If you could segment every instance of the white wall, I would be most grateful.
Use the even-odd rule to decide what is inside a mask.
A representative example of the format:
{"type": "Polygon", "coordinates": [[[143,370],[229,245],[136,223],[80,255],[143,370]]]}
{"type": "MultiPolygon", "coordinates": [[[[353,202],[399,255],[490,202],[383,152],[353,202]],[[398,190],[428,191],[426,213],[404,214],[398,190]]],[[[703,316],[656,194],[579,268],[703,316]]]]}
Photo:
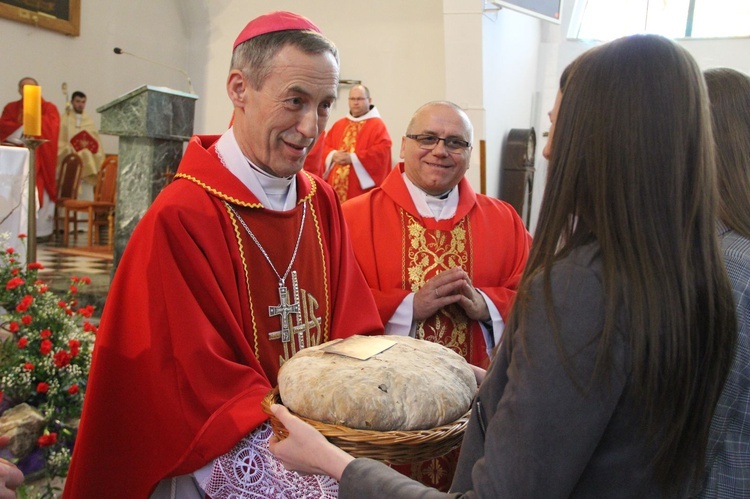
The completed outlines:
{"type": "Polygon", "coordinates": [[[483,23],[484,76],[484,93],[486,112],[486,157],[487,173],[486,178],[488,195],[499,197],[502,150],[510,130],[515,128],[526,129],[536,125],[534,113],[538,54],[540,42],[540,20],[508,9],[502,9],[494,15],[490,13],[485,14],[483,23]]]}
{"type": "Polygon", "coordinates": [[[513,128],[529,128],[532,124],[532,106],[539,39],[539,20],[506,9],[486,11],[483,0],[443,0],[446,54],[446,92],[444,98],[454,102],[465,109],[474,127],[474,147],[469,171],[465,175],[476,191],[480,191],[481,184],[480,163],[480,140],[486,141],[486,194],[497,197],[499,193],[501,149],[509,130],[513,128]]]}
{"type": "MultiPolygon", "coordinates": [[[[598,44],[594,42],[587,42],[566,39],[566,35],[572,21],[573,5],[574,0],[565,0],[560,25],[544,23],[543,28],[539,67],[539,87],[542,93],[540,113],[538,117],[539,131],[549,131],[549,121],[546,114],[553,104],[557,92],[560,75],[565,67],[579,55],[598,44]]],[[[733,39],[690,39],[678,40],[679,44],[686,48],[696,60],[700,68],[704,70],[715,67],[729,67],[750,75],[750,38],[735,38],[733,39]]],[[[538,132],[537,161],[537,168],[532,207],[532,234],[538,216],[544,185],[543,180],[546,176],[547,161],[541,157],[541,151],[546,141],[538,132]]]]}
{"type": "MultiPolygon", "coordinates": [[[[35,77],[42,87],[43,97],[57,105],[61,113],[64,109],[65,99],[60,86],[67,81],[68,94],[79,89],[88,95],[87,110],[98,124],[99,118],[96,108],[145,83],[187,91],[186,79],[178,72],[127,56],[113,54],[115,45],[127,51],[175,66],[189,68],[187,37],[184,23],[179,10],[180,0],[164,0],[156,2],[145,0],[98,0],[81,2],[81,36],[73,37],[5,19],[0,17],[0,44],[3,48],[0,76],[0,105],[20,98],[16,85],[23,76],[35,77]]],[[[105,152],[117,153],[117,138],[103,136],[105,152]]]]}
{"type": "MultiPolygon", "coordinates": [[[[381,0],[377,2],[326,0],[277,0],[272,3],[242,0],[210,0],[211,8],[202,13],[197,9],[199,16],[190,20],[191,32],[191,51],[197,70],[193,77],[195,84],[202,89],[196,117],[196,132],[201,133],[218,133],[225,130],[231,115],[231,107],[226,95],[225,84],[231,56],[231,48],[235,38],[249,20],[270,10],[289,10],[309,17],[339,47],[341,62],[341,78],[361,80],[369,89],[394,141],[392,162],[397,163],[401,139],[412,113],[424,102],[445,97],[445,77],[442,10],[434,0],[381,0]]],[[[328,126],[348,112],[347,102],[349,86],[342,86],[328,126]]],[[[208,3],[197,0],[189,0],[195,4],[208,3]]]]}

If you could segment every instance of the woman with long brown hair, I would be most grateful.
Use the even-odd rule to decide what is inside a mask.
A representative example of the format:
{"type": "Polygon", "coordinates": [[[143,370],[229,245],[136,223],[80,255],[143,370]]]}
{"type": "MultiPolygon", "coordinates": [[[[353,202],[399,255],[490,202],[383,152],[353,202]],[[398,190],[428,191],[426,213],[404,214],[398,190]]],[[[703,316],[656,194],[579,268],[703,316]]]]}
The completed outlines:
{"type": "MultiPolygon", "coordinates": [[[[702,469],[710,420],[731,360],[735,331],[734,308],[716,237],[716,192],[710,116],[702,74],[690,54],[662,36],[630,36],[592,49],[576,60],[564,89],[555,126],[548,177],[534,243],[503,343],[476,395],[452,489],[453,497],[642,497],[686,495],[702,469]]],[[[330,444],[279,405],[273,410],[292,435],[285,441],[271,443],[273,452],[291,469],[328,474],[340,480],[340,497],[446,497],[397,475],[373,460],[355,459],[330,444]]]]}
{"type": "Polygon", "coordinates": [[[717,157],[717,170],[719,197],[719,238],[729,278],[733,289],[738,321],[737,344],[734,361],[712,420],[706,459],[706,477],[700,498],[729,497],[750,497],[750,76],[728,68],[717,68],[704,72],[711,106],[717,157]]]}

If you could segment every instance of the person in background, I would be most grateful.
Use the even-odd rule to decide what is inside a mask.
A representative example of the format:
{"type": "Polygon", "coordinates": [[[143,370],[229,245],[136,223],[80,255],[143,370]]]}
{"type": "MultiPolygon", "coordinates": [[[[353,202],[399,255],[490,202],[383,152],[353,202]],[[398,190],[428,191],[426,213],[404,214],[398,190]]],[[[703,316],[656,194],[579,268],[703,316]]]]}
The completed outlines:
{"type": "Polygon", "coordinates": [[[725,263],[734,294],[738,324],[737,347],[731,371],[714,413],[708,443],[706,465],[706,476],[699,498],[750,497],[750,76],[728,68],[717,68],[704,71],[712,111],[714,137],[717,153],[717,170],[719,197],[718,230],[725,263]]]}
{"type": "Polygon", "coordinates": [[[83,163],[81,192],[78,198],[93,200],[93,189],[96,182],[98,173],[105,156],[100,137],[93,119],[85,111],[87,96],[82,92],[76,91],[72,93],[70,102],[66,107],[65,112],[62,116],[60,129],[58,149],[58,164],[62,162],[63,158],[72,152],[79,155],[83,163]]]}
{"type": "MultiPolygon", "coordinates": [[[[57,108],[52,102],[41,99],[41,134],[40,138],[46,140],[36,148],[36,179],[39,203],[39,210],[37,216],[37,237],[46,237],[52,234],[54,226],[54,205],[57,197],[56,176],[58,141],[60,126],[60,116],[57,108]]],[[[23,77],[18,84],[18,91],[22,98],[6,104],[0,117],[0,143],[12,139],[17,144],[23,132],[23,87],[27,85],[38,85],[37,81],[30,77],[23,77]]]]}
{"type": "Polygon", "coordinates": [[[250,21],[235,40],[226,89],[234,109],[233,126],[221,136],[193,136],[173,181],[160,194],[136,228],[115,274],[99,329],[80,427],[64,492],[64,498],[185,498],[266,497],[335,497],[336,483],[327,478],[303,477],[286,471],[267,449],[271,431],[260,403],[276,384],[280,365],[300,349],[356,334],[382,334],[382,326],[372,297],[356,261],[340,206],[331,187],[301,169],[312,144],[324,128],[336,96],[339,77],[338,50],[309,19],[289,12],[272,12],[250,21]],[[234,473],[249,467],[254,472],[234,473]]]}
{"type": "Polygon", "coordinates": [[[340,480],[339,498],[399,497],[684,497],[702,472],[711,418],[731,363],[736,327],[731,288],[724,269],[716,233],[716,192],[710,115],[703,77],[696,63],[684,48],[660,36],[642,35],[619,39],[588,51],[578,58],[566,84],[555,125],[549,170],[535,239],[503,340],[474,400],[450,496],[427,488],[370,459],[356,459],[327,442],[319,433],[277,404],[271,409],[291,434],[283,441],[271,439],[271,451],[290,469],[328,474],[340,480]]]}
{"type": "Polygon", "coordinates": [[[381,184],[391,169],[391,153],[392,141],[384,123],[377,109],[372,103],[369,90],[363,85],[355,85],[349,90],[349,115],[337,121],[326,133],[322,152],[323,166],[323,177],[334,189],[342,203],[381,184]]]}
{"type": "MultiPolygon", "coordinates": [[[[402,139],[400,156],[404,160],[394,168],[380,187],[344,203],[342,208],[350,230],[355,254],[373,294],[387,334],[406,335],[448,346],[471,364],[486,368],[489,363],[489,353],[499,343],[528,254],[531,238],[514,209],[505,202],[475,193],[465,176],[470,160],[473,128],[466,113],[452,102],[437,101],[426,104],[415,112],[402,139]]],[[[458,451],[443,458],[395,468],[424,483],[447,491],[455,470],[458,451]]]]}

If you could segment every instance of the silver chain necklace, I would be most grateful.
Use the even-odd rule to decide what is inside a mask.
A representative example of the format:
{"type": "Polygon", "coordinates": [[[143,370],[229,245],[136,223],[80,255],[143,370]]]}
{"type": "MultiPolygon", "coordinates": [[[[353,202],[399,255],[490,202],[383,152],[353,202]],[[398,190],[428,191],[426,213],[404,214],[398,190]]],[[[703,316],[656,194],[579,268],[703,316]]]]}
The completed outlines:
{"type": "Polygon", "coordinates": [[[279,288],[283,287],[296,258],[300,244],[305,221],[307,203],[303,202],[303,212],[298,235],[293,254],[284,275],[280,275],[266,251],[243,219],[237,212],[232,205],[225,201],[223,202],[234,214],[263,255],[278,278],[279,282],[279,288]]]}

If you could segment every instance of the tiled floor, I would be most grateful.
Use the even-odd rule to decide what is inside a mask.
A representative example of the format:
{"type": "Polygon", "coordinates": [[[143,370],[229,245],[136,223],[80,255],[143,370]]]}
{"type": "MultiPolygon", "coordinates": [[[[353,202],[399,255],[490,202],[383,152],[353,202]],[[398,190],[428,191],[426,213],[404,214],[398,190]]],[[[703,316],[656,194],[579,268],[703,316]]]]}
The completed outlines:
{"type": "MultiPolygon", "coordinates": [[[[39,278],[49,285],[54,292],[64,292],[70,286],[72,277],[87,277],[91,278],[91,284],[80,288],[80,298],[82,303],[94,305],[98,315],[102,310],[110,284],[113,265],[111,259],[97,258],[86,256],[72,255],[57,253],[54,249],[63,247],[60,238],[46,242],[38,241],[37,246],[37,261],[45,267],[39,272],[39,278]]],[[[79,236],[78,241],[71,241],[70,247],[82,248],[86,246],[86,236],[79,236]]]]}
{"type": "MultiPolygon", "coordinates": [[[[39,274],[42,279],[51,277],[56,278],[62,276],[87,276],[91,278],[110,275],[112,270],[112,261],[103,259],[86,256],[72,255],[63,254],[50,250],[55,248],[62,247],[61,243],[54,241],[44,243],[37,244],[37,259],[44,267],[39,274]]],[[[85,239],[82,244],[79,242],[78,247],[85,247],[85,239]]]]}

